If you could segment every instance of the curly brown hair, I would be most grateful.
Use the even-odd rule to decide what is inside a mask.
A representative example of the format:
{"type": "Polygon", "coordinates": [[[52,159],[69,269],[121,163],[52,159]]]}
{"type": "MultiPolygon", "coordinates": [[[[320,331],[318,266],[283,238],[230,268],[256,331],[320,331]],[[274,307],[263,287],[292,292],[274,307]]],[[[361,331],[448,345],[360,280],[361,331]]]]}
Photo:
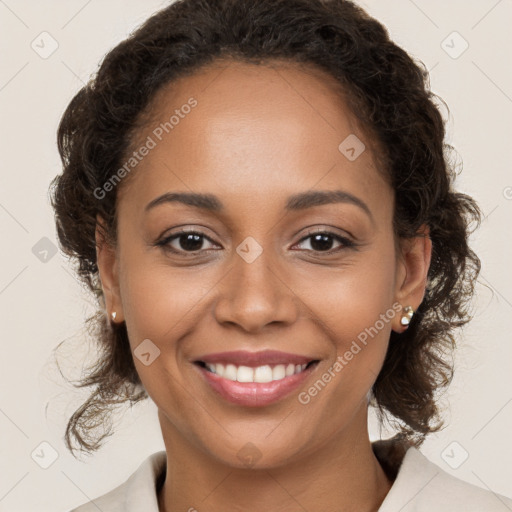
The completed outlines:
{"type": "Polygon", "coordinates": [[[76,387],[92,387],[90,396],[69,419],[65,434],[66,447],[73,453],[72,436],[84,451],[98,450],[104,437],[111,435],[110,420],[113,405],[138,402],[148,396],[139,378],[132,358],[125,324],[108,323],[96,259],[95,233],[98,215],[105,220],[104,236],[112,245],[116,243],[116,207],[117,187],[100,199],[94,193],[115,173],[132,147],[144,115],[159,89],[215,60],[225,58],[260,64],[275,58],[318,67],[336,79],[351,110],[378,145],[382,170],[395,192],[394,231],[398,240],[418,236],[421,225],[428,225],[433,248],[425,297],[404,334],[392,332],[384,364],[371,390],[371,405],[376,407],[379,419],[393,422],[403,440],[418,447],[428,434],[443,427],[437,395],[453,378],[452,350],[455,346],[454,330],[470,321],[469,305],[481,263],[468,244],[472,221],[479,225],[482,214],[473,198],[453,190],[456,169],[449,157],[453,147],[445,143],[445,124],[429,84],[428,70],[390,40],[387,29],[354,3],[341,0],[178,0],[150,17],[139,28],[107,54],[94,77],[72,98],[58,126],[58,146],[64,171],[51,182],[51,198],[61,250],[78,263],[76,273],[98,300],[98,311],[87,319],[98,345],[98,358],[76,387]],[[101,425],[105,431],[100,435],[96,432],[101,425]]]}

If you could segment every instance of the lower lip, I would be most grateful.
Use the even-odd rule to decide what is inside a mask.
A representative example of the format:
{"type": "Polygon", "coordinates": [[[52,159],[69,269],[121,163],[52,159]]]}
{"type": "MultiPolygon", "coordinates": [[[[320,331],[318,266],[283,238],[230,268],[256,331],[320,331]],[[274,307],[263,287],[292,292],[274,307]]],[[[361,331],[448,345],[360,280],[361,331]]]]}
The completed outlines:
{"type": "Polygon", "coordinates": [[[283,398],[299,387],[309,376],[319,363],[314,363],[303,371],[297,374],[292,375],[279,380],[265,383],[255,383],[253,382],[243,383],[226,379],[198,365],[195,365],[201,372],[210,386],[224,398],[230,402],[243,406],[255,407],[269,405],[283,398]]]}

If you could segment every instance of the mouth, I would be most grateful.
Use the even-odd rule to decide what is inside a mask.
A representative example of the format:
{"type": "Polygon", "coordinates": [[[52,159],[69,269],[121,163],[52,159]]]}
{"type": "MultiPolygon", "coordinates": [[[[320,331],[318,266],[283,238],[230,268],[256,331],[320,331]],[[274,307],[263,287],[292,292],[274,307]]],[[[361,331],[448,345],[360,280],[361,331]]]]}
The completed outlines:
{"type": "Polygon", "coordinates": [[[303,372],[317,364],[320,360],[312,360],[307,363],[299,364],[288,363],[288,364],[263,365],[255,367],[241,365],[216,363],[207,363],[203,361],[197,361],[194,363],[209,372],[230,381],[244,383],[266,383],[281,380],[303,372]]]}
{"type": "Polygon", "coordinates": [[[243,351],[206,355],[192,362],[203,377],[203,382],[219,396],[225,400],[240,406],[252,407],[269,405],[285,398],[305,382],[318,366],[320,359],[312,359],[307,357],[273,351],[254,353],[243,351]]]}

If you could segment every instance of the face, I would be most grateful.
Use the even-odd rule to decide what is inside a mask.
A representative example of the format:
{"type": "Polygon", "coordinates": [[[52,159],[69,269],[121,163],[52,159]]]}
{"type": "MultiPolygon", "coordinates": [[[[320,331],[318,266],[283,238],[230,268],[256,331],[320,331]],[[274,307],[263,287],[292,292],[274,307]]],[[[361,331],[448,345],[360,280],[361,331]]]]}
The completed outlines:
{"type": "Polygon", "coordinates": [[[265,468],[300,459],[341,436],[348,440],[366,431],[367,395],[382,366],[391,330],[401,331],[399,304],[417,306],[421,301],[428,262],[425,245],[409,245],[407,250],[397,249],[392,228],[394,193],[376,167],[370,141],[357,125],[329,77],[316,70],[286,64],[259,66],[231,62],[228,66],[212,65],[161,90],[153,106],[153,120],[140,134],[138,147],[148,147],[129,180],[118,192],[118,243],[116,252],[104,246],[98,250],[98,264],[109,311],[117,311],[117,321],[125,320],[136,367],[146,391],[157,405],[165,443],[185,444],[200,453],[233,466],[244,466],[246,454],[265,468]],[[190,194],[183,200],[166,194],[190,194]],[[163,129],[173,113],[176,118],[163,129]]]}

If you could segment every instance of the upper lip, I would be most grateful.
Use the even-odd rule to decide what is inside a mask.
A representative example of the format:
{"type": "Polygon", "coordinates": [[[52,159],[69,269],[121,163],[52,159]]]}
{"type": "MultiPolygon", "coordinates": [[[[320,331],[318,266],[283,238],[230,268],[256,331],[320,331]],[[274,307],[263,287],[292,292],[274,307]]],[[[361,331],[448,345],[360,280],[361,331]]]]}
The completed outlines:
{"type": "Polygon", "coordinates": [[[200,362],[212,364],[216,363],[231,364],[238,366],[256,367],[266,365],[292,364],[297,365],[306,364],[316,359],[314,358],[301,355],[272,350],[268,350],[256,352],[246,351],[241,350],[239,351],[234,351],[206,354],[195,359],[194,362],[200,362]]]}

